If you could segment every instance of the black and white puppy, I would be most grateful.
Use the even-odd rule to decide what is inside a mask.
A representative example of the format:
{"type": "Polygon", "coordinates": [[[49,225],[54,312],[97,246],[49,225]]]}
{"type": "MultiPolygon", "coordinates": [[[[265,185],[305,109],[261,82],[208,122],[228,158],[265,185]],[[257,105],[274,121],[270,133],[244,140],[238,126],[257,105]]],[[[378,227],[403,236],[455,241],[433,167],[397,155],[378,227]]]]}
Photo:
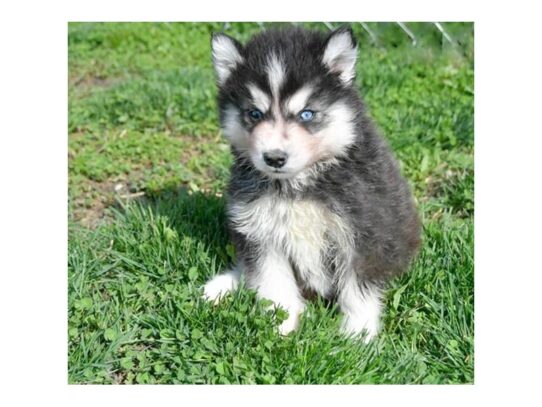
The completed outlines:
{"type": "Polygon", "coordinates": [[[342,330],[348,334],[366,333],[365,339],[370,340],[379,330],[382,290],[386,281],[407,269],[419,246],[420,226],[409,186],[401,176],[395,159],[367,116],[354,81],[358,46],[351,30],[345,27],[329,33],[292,28],[265,31],[255,36],[245,45],[222,33],[212,36],[212,55],[219,90],[218,101],[223,134],[231,144],[233,163],[227,199],[227,211],[231,236],[237,250],[238,265],[211,280],[204,287],[204,296],[213,302],[235,288],[243,274],[248,287],[256,290],[258,297],[270,299],[290,314],[279,329],[285,335],[297,327],[308,293],[317,294],[337,302],[343,314],[342,330]]]}

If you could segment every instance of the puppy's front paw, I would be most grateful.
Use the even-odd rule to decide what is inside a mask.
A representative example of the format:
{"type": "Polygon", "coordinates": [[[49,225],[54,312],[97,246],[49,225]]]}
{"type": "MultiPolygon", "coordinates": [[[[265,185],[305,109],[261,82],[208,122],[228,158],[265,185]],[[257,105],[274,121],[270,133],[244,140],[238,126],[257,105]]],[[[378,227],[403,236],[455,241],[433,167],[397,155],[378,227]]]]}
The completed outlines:
{"type": "Polygon", "coordinates": [[[378,334],[379,328],[379,321],[378,317],[370,316],[363,317],[359,316],[354,316],[344,315],[341,327],[341,332],[348,336],[358,336],[364,333],[363,342],[368,343],[378,334]]]}
{"type": "Polygon", "coordinates": [[[278,328],[279,334],[283,336],[286,336],[293,331],[297,329],[299,325],[300,317],[303,311],[303,308],[295,310],[288,310],[288,318],[281,323],[278,328]]]}
{"type": "Polygon", "coordinates": [[[206,300],[211,301],[216,304],[228,293],[238,287],[239,279],[239,272],[235,270],[231,270],[216,276],[207,282],[204,287],[203,292],[204,290],[203,296],[206,300]]]}
{"type": "Polygon", "coordinates": [[[295,318],[290,318],[281,323],[278,328],[279,334],[283,336],[286,336],[297,328],[299,323],[299,317],[295,318]]]}

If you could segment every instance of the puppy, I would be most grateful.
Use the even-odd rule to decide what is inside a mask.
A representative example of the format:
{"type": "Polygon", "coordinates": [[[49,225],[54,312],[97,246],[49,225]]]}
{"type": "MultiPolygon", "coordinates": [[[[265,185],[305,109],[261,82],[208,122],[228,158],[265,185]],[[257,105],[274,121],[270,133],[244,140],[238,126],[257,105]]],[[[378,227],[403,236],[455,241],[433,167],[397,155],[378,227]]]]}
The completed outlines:
{"type": "Polygon", "coordinates": [[[355,83],[355,65],[357,57],[357,43],[350,28],[342,28],[329,33],[291,28],[263,31],[244,45],[223,33],[212,36],[212,57],[217,79],[221,126],[224,135],[230,142],[233,161],[227,199],[228,228],[237,251],[238,262],[234,268],[210,280],[204,287],[204,296],[213,302],[237,287],[242,274],[248,287],[256,290],[258,298],[266,298],[288,311],[288,318],[279,326],[280,334],[287,334],[297,327],[308,294],[316,294],[337,302],[343,315],[342,331],[350,335],[363,334],[366,342],[378,334],[382,300],[382,291],[388,279],[405,271],[417,251],[420,240],[420,225],[409,186],[401,176],[397,163],[367,115],[355,83]]]}

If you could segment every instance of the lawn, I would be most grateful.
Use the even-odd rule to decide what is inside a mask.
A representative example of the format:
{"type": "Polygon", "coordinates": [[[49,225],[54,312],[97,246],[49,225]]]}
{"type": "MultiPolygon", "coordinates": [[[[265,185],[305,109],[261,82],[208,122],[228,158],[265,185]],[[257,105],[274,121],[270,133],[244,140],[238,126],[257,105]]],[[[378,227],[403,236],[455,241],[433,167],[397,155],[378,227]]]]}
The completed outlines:
{"type": "MultiPolygon", "coordinates": [[[[411,182],[423,222],[423,249],[407,274],[393,281],[387,294],[383,328],[378,338],[368,345],[344,339],[337,332],[341,317],[333,306],[319,301],[310,304],[298,331],[284,339],[277,334],[276,326],[284,316],[279,310],[276,315],[255,299],[254,293],[243,288],[216,307],[200,299],[204,282],[231,263],[236,255],[225,234],[223,190],[227,182],[231,160],[228,146],[220,134],[215,100],[216,92],[210,60],[210,33],[224,29],[224,23],[69,23],[69,127],[68,378],[71,383],[473,383],[474,379],[474,285],[473,278],[474,146],[473,123],[474,86],[473,25],[469,23],[443,24],[457,44],[449,44],[435,27],[427,23],[407,24],[417,37],[416,47],[397,24],[367,24],[377,38],[376,44],[361,24],[352,24],[360,44],[357,81],[373,118],[400,160],[403,173],[411,182]]],[[[243,40],[262,28],[257,24],[233,23],[226,26],[226,32],[243,40]]],[[[324,24],[306,24],[327,31],[324,24]]]]}

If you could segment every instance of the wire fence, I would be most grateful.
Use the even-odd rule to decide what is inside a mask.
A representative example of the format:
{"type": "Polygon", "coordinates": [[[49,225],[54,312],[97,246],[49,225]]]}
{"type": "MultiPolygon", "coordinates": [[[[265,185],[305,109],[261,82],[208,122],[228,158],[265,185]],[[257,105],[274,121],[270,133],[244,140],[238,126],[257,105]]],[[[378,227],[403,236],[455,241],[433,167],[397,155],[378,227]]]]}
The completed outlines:
{"type": "MultiPolygon", "coordinates": [[[[391,27],[399,35],[404,36],[403,40],[409,42],[412,47],[418,47],[423,46],[424,42],[420,40],[430,35],[433,38],[437,36],[442,47],[449,45],[449,47],[465,53],[473,39],[474,27],[473,23],[450,23],[434,22],[412,23],[399,22],[381,23],[351,22],[349,24],[353,29],[355,33],[361,31],[367,36],[371,45],[381,48],[385,48],[388,46],[397,46],[398,39],[396,34],[394,39],[390,39],[389,32],[391,27]],[[447,24],[454,25],[463,24],[457,37],[446,27],[447,24]],[[387,27],[381,30],[382,25],[387,27]]],[[[306,25],[309,24],[313,27],[321,25],[330,30],[333,30],[339,27],[341,23],[324,22],[318,23],[298,23],[293,22],[285,24],[298,25],[302,24],[306,25]]],[[[258,22],[257,24],[262,30],[281,23],[270,23],[258,22]]],[[[223,31],[229,31],[234,23],[227,22],[223,24],[223,31]]]]}

